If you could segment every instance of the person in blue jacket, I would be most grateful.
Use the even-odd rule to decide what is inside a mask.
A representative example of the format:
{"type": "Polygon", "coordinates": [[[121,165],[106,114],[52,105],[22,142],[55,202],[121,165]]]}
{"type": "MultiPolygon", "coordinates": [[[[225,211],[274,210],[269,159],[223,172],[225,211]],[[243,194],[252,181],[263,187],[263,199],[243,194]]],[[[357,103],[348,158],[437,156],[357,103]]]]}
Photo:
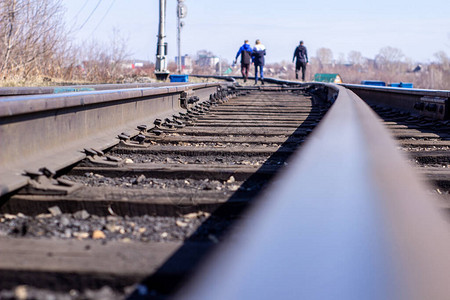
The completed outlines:
{"type": "Polygon", "coordinates": [[[264,85],[264,77],[263,72],[265,61],[264,62],[264,57],[266,54],[266,50],[265,45],[261,44],[260,40],[255,40],[255,45],[253,49],[253,53],[252,57],[255,68],[255,86],[258,82],[258,69],[259,69],[261,84],[264,85]]]}
{"type": "Polygon", "coordinates": [[[252,54],[252,49],[250,45],[248,40],[245,40],[243,45],[240,48],[233,63],[235,64],[240,54],[241,56],[241,72],[244,79],[244,82],[246,82],[248,78],[248,74],[250,66],[252,54]]]}

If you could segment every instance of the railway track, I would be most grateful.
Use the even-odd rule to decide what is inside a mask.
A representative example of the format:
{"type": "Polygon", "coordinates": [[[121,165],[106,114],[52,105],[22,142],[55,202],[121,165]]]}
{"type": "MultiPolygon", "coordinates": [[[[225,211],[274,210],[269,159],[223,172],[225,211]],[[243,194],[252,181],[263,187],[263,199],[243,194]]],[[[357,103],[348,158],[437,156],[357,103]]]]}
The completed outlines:
{"type": "MultiPolygon", "coordinates": [[[[66,158],[59,158],[62,151],[41,144],[47,151],[37,156],[30,154],[22,161],[14,156],[14,147],[6,148],[14,163],[5,154],[0,160],[8,169],[0,171],[3,197],[0,212],[0,297],[5,298],[44,298],[50,295],[66,299],[159,298],[175,296],[182,299],[326,298],[337,293],[346,299],[424,299],[445,299],[449,291],[444,274],[450,269],[445,249],[450,250],[448,222],[439,214],[448,210],[450,187],[450,148],[445,92],[410,92],[347,86],[367,101],[383,120],[378,120],[356,95],[345,88],[322,84],[299,84],[270,79],[265,87],[245,87],[230,83],[175,86],[166,89],[156,86],[114,91],[86,92],[80,101],[102,111],[98,115],[113,114],[115,105],[93,99],[99,96],[123,105],[137,116],[112,129],[114,122],[99,125],[106,128],[103,133],[73,118],[64,119],[65,115],[89,113],[90,109],[62,106],[55,114],[62,125],[73,121],[75,145],[64,135],[66,158]],[[12,170],[25,170],[31,181],[26,182],[12,170]],[[149,107],[159,102],[151,115],[146,115],[141,107],[149,107]],[[388,136],[386,129],[397,140],[395,144],[388,136]],[[402,162],[410,159],[412,169],[402,162]],[[92,141],[91,134],[101,136],[92,141]]],[[[80,102],[75,94],[61,97],[67,102],[80,102]]],[[[33,145],[41,142],[28,135],[33,145]]],[[[123,119],[124,112],[111,118],[123,119]]]]}
{"type": "Polygon", "coordinates": [[[38,190],[27,187],[5,200],[2,210],[0,229],[2,233],[2,257],[0,279],[3,296],[14,295],[25,285],[36,288],[28,292],[38,294],[40,289],[52,289],[55,293],[80,295],[88,289],[99,290],[106,285],[112,298],[130,293],[130,288],[143,281],[149,294],[156,296],[173,293],[186,276],[191,275],[198,262],[217,244],[246,208],[264,188],[278,170],[288,164],[288,158],[303,142],[325,113],[327,108],[313,104],[313,99],[301,90],[269,91],[239,89],[240,96],[216,101],[208,101],[192,108],[192,117],[178,116],[169,120],[155,121],[156,127],[141,130],[136,139],[124,137],[118,145],[102,153],[91,150],[85,160],[58,173],[53,177],[71,183],[73,191],[38,190]],[[99,160],[99,155],[111,157],[106,162],[99,160]]]}
{"type": "Polygon", "coordinates": [[[396,137],[401,143],[411,138],[410,145],[428,147],[434,142],[428,138],[441,139],[435,143],[445,145],[446,123],[448,92],[406,91],[398,89],[374,89],[357,86],[338,87],[323,84],[316,93],[335,103],[300,152],[292,157],[289,166],[254,206],[249,217],[208,261],[192,280],[178,294],[178,299],[247,299],[251,298],[316,299],[426,299],[446,299],[450,293],[447,283],[449,271],[448,259],[449,239],[448,216],[433,195],[441,193],[408,165],[398,148],[402,147],[389,136],[396,137]],[[386,119],[383,123],[354,93],[362,96],[386,119]],[[407,120],[411,129],[405,130],[404,125],[393,123],[407,120]]]}

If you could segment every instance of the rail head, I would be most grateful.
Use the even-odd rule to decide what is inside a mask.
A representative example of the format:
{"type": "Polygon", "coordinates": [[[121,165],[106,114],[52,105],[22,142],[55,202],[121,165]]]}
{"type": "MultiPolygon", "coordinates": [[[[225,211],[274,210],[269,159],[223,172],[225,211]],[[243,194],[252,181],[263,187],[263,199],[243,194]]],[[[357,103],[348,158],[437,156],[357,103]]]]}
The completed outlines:
{"type": "Polygon", "coordinates": [[[450,91],[446,90],[437,90],[415,89],[404,88],[386,87],[346,84],[341,85],[356,93],[361,99],[371,104],[380,105],[396,109],[416,115],[426,117],[432,119],[446,120],[450,119],[450,91]]]}
{"type": "Polygon", "coordinates": [[[25,170],[35,172],[43,168],[47,168],[55,172],[77,162],[85,157],[84,148],[92,148],[102,150],[113,146],[119,142],[118,135],[124,132],[134,135],[139,134],[138,125],[146,124],[151,128],[155,119],[159,118],[163,119],[185,110],[190,106],[189,97],[201,102],[230,92],[231,84],[222,82],[194,84],[172,85],[165,87],[157,87],[108,90],[104,91],[91,91],[51,95],[37,95],[0,98],[0,197],[26,185],[29,178],[24,176],[25,170]]]}
{"type": "Polygon", "coordinates": [[[78,85],[70,85],[48,86],[24,87],[0,87],[0,97],[17,96],[31,95],[44,94],[55,94],[73,92],[93,91],[108,90],[128,89],[139,88],[150,88],[174,86],[188,85],[192,83],[178,83],[157,82],[155,83],[133,83],[111,84],[96,84],[92,85],[88,84],[78,85]]]}
{"type": "Polygon", "coordinates": [[[439,90],[408,88],[391,87],[377,86],[373,86],[354,84],[344,84],[346,83],[338,85],[348,88],[346,89],[354,90],[358,89],[359,90],[374,91],[387,93],[391,93],[409,95],[431,96],[442,97],[450,97],[450,90],[439,90]]]}
{"type": "MultiPolygon", "coordinates": [[[[351,84],[339,84],[355,92],[358,96],[369,104],[385,106],[396,109],[416,115],[432,119],[445,120],[450,120],[450,91],[445,90],[412,89],[406,88],[386,87],[351,84]]],[[[275,78],[264,78],[265,82],[286,86],[306,87],[315,86],[326,86],[326,83],[316,82],[309,82],[301,83],[297,81],[291,81],[275,78]]],[[[235,78],[243,78],[239,76],[215,76],[195,75],[196,77],[213,78],[219,78],[223,80],[231,80],[235,78]]]]}
{"type": "Polygon", "coordinates": [[[302,148],[289,163],[285,170],[249,213],[246,219],[207,263],[190,284],[180,291],[179,298],[186,299],[376,299],[446,299],[450,293],[449,279],[450,269],[450,238],[447,223],[434,205],[422,182],[397,150],[394,141],[373,111],[351,91],[343,87],[328,84],[323,86],[338,93],[336,101],[302,148]]]}
{"type": "Polygon", "coordinates": [[[105,103],[108,102],[147,97],[154,97],[164,95],[180,93],[186,91],[203,89],[209,87],[218,87],[224,84],[216,83],[187,84],[183,85],[176,85],[161,87],[127,88],[125,89],[103,90],[74,92],[59,94],[41,94],[21,96],[7,97],[0,98],[0,117],[12,116],[21,114],[25,114],[48,110],[62,109],[66,108],[105,103]]]}

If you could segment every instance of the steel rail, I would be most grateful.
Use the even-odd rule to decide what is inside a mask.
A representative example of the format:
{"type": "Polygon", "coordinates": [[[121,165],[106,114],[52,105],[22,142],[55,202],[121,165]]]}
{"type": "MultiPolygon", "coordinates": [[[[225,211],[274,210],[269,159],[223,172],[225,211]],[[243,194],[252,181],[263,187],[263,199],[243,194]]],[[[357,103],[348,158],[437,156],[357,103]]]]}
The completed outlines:
{"type": "Polygon", "coordinates": [[[422,182],[396,148],[395,142],[371,109],[351,91],[339,86],[324,84],[320,86],[338,93],[336,100],[327,114],[299,152],[295,154],[288,166],[251,210],[245,220],[200,270],[189,285],[185,286],[178,294],[179,299],[447,299],[450,294],[450,238],[448,226],[422,182]]]}
{"type": "Polygon", "coordinates": [[[190,77],[198,78],[213,79],[223,80],[232,82],[234,83],[235,81],[236,83],[235,78],[239,78],[239,77],[223,75],[201,75],[191,74],[190,77]]]}
{"type": "Polygon", "coordinates": [[[0,107],[0,196],[24,186],[28,183],[28,177],[24,176],[24,170],[35,172],[44,167],[55,172],[85,158],[84,148],[92,148],[102,150],[111,147],[119,142],[117,135],[125,132],[134,135],[138,134],[137,125],[148,124],[150,128],[154,119],[168,117],[177,112],[183,111],[179,95],[184,92],[190,96],[197,96],[200,101],[208,100],[210,96],[216,94],[219,87],[228,88],[227,83],[214,83],[178,85],[173,86],[125,89],[46,95],[39,95],[1,98],[0,107]]]}
{"type": "Polygon", "coordinates": [[[450,91],[442,90],[410,89],[403,88],[385,87],[370,86],[349,84],[340,84],[343,86],[351,90],[368,103],[372,104],[388,106],[394,108],[414,114],[432,118],[445,120],[450,119],[450,105],[449,101],[450,97],[450,91]]]}
{"type": "Polygon", "coordinates": [[[105,90],[125,89],[140,88],[152,88],[172,86],[188,85],[188,83],[182,84],[184,83],[130,83],[128,84],[108,84],[86,85],[73,85],[59,86],[37,87],[0,87],[0,97],[19,96],[29,95],[44,94],[55,94],[73,92],[98,91],[105,90]]]}
{"type": "MultiPolygon", "coordinates": [[[[446,120],[450,120],[450,91],[443,90],[412,89],[389,87],[383,87],[362,85],[350,84],[339,84],[351,90],[367,103],[389,107],[415,115],[422,116],[434,119],[446,120]]],[[[307,88],[313,86],[323,88],[327,86],[317,82],[310,82],[300,83],[297,81],[290,81],[274,78],[264,78],[265,82],[286,86],[299,86],[307,88]]],[[[241,76],[218,76],[190,75],[200,78],[214,78],[222,80],[231,80],[235,78],[243,79],[241,76]]],[[[261,85],[250,89],[262,88],[261,85]]]]}

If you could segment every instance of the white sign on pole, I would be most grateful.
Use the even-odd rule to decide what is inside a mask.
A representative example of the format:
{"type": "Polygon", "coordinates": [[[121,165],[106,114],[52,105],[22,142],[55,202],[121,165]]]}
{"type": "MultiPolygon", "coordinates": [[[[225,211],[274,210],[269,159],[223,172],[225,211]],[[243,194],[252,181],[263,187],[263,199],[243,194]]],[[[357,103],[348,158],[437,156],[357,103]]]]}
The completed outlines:
{"type": "Polygon", "coordinates": [[[186,5],[180,2],[178,6],[178,17],[181,18],[185,18],[187,14],[187,9],[186,5]]]}

